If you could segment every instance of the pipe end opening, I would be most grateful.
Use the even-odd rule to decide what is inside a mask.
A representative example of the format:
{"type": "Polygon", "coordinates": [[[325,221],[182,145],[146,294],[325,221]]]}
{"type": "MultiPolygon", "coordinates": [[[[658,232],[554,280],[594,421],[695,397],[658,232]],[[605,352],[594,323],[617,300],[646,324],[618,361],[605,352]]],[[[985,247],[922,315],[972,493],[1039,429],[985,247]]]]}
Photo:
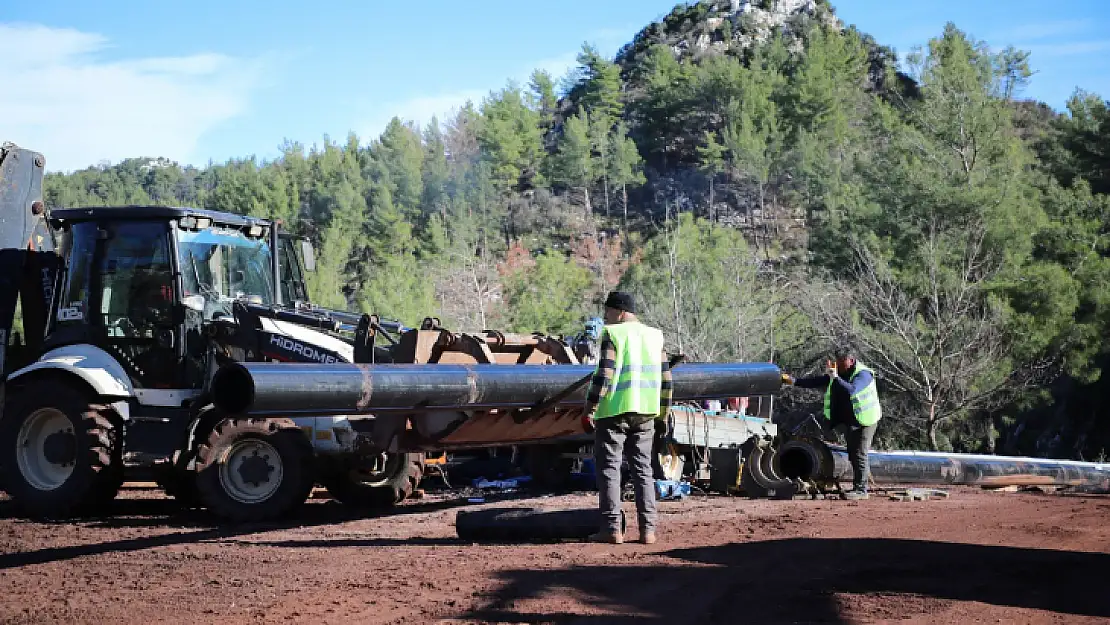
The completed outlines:
{"type": "Polygon", "coordinates": [[[222,410],[228,413],[235,414],[244,412],[253,404],[255,388],[253,378],[245,368],[238,364],[233,364],[222,367],[214,376],[211,384],[213,403],[222,410]]]}
{"type": "Polygon", "coordinates": [[[807,480],[815,478],[818,466],[817,459],[805,449],[796,447],[781,450],[778,454],[779,473],[785,478],[807,480]]]}

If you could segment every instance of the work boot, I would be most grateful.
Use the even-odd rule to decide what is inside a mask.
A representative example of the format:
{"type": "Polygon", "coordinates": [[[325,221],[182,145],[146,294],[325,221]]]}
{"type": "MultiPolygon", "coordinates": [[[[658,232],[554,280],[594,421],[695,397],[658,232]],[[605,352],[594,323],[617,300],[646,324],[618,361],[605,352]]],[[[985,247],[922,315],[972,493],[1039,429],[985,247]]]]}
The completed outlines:
{"type": "Polygon", "coordinates": [[[623,536],[621,532],[617,531],[608,531],[604,530],[590,535],[587,539],[591,542],[615,544],[623,544],[623,536]]]}
{"type": "Polygon", "coordinates": [[[853,489],[853,490],[845,492],[843,496],[845,500],[854,501],[869,500],[869,495],[867,491],[862,489],[853,489]]]}
{"type": "Polygon", "coordinates": [[[651,545],[656,543],[657,539],[656,535],[654,531],[648,531],[640,533],[640,542],[646,545],[651,545]]]}

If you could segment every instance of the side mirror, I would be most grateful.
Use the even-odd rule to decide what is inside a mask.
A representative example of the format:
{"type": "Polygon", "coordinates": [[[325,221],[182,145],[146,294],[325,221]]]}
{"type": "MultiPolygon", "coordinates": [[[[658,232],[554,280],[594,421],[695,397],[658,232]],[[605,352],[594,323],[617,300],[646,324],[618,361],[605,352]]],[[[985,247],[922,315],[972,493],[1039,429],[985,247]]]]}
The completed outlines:
{"type": "Polygon", "coordinates": [[[308,240],[301,240],[301,252],[305,270],[309,272],[315,272],[316,265],[313,245],[308,240]]]}
{"type": "Polygon", "coordinates": [[[182,305],[191,310],[202,313],[204,312],[205,302],[205,298],[201,295],[193,295],[187,296],[182,299],[182,305]]]}

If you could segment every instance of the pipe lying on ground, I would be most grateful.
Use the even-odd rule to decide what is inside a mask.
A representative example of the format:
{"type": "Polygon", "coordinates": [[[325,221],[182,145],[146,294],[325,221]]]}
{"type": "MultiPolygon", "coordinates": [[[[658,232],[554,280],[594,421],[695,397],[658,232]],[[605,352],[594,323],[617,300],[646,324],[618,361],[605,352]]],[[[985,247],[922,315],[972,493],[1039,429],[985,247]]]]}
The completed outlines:
{"type": "MultiPolygon", "coordinates": [[[[586,509],[556,510],[545,510],[537,508],[500,508],[457,512],[456,530],[459,537],[465,540],[500,542],[519,542],[585,539],[601,527],[601,514],[597,507],[586,509]]],[[[627,528],[627,520],[622,510],[620,523],[623,533],[627,528]]]]}
{"type": "MultiPolygon", "coordinates": [[[[211,386],[214,405],[229,413],[255,416],[348,415],[401,411],[423,411],[489,408],[527,408],[548,400],[594,370],[593,365],[493,365],[399,364],[381,365],[274,363],[235,363],[222,367],[214,377],[211,386]]],[[[764,363],[689,363],[673,369],[675,400],[691,400],[772,394],[780,390],[781,372],[777,365],[764,363]]],[[[561,399],[560,406],[582,405],[587,391],[586,384],[561,399]]]]}
{"type": "MultiPolygon", "coordinates": [[[[1110,464],[1036,458],[911,451],[872,451],[869,455],[871,478],[877,484],[920,485],[980,485],[984,486],[1037,485],[1076,486],[1110,489],[1110,464]]],[[[761,490],[757,496],[794,494],[809,484],[852,480],[853,474],[846,450],[813,438],[799,437],[785,442],[773,450],[766,444],[759,446],[748,458],[756,462],[745,463],[749,481],[761,490]]]]}
{"type": "MultiPolygon", "coordinates": [[[[1036,458],[910,451],[874,451],[868,455],[873,478],[876,483],[939,485],[950,484],[996,486],[1052,485],[1061,486],[1110,486],[1110,464],[1036,458]]],[[[832,449],[836,464],[835,479],[851,479],[852,473],[846,450],[832,449]]]]}

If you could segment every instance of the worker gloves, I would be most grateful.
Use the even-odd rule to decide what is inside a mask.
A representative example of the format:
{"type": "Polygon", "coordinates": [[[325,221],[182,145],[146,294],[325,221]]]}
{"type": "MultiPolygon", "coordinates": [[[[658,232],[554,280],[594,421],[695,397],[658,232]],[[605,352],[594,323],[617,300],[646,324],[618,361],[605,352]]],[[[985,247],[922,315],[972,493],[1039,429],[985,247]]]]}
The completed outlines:
{"type": "Polygon", "coordinates": [[[591,413],[584,413],[581,418],[581,423],[583,428],[586,433],[593,433],[595,430],[594,418],[594,413],[590,412],[591,413]]]}

